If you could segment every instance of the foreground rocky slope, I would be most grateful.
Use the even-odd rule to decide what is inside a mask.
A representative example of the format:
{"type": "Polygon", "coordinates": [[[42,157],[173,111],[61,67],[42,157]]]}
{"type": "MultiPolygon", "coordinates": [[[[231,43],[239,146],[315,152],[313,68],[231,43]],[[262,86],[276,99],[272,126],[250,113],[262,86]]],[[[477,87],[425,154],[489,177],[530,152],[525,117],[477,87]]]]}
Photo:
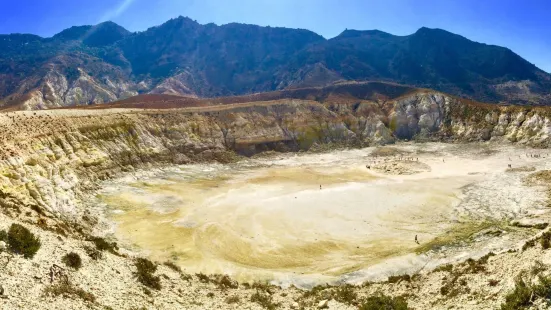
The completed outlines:
{"type": "Polygon", "coordinates": [[[326,100],[322,103],[303,99],[292,99],[176,109],[148,109],[61,110],[26,112],[12,112],[0,114],[0,183],[1,229],[7,229],[11,223],[21,223],[40,236],[43,246],[32,260],[2,251],[0,284],[5,288],[5,308],[102,308],[127,309],[140,307],[169,309],[186,308],[241,308],[259,309],[261,304],[270,307],[292,308],[325,306],[324,300],[335,299],[329,303],[329,307],[347,309],[359,302],[359,298],[381,292],[394,296],[404,295],[414,308],[444,308],[451,304],[470,309],[496,307],[512,287],[518,266],[528,270],[539,260],[547,262],[549,255],[537,246],[522,252],[505,254],[489,258],[483,271],[471,272],[469,264],[440,272],[416,276],[411,282],[401,279],[398,284],[374,284],[355,289],[350,293],[330,288],[307,294],[297,289],[284,290],[263,285],[248,288],[242,284],[238,290],[230,279],[188,277],[165,266],[158,267],[156,274],[161,276],[161,291],[151,290],[136,281],[136,269],[132,259],[136,254],[124,249],[106,251],[100,258],[89,249],[95,245],[93,236],[102,235],[107,227],[99,211],[83,208],[82,199],[96,187],[99,181],[123,173],[129,173],[138,168],[149,168],[158,165],[217,160],[223,162],[235,160],[237,154],[250,155],[267,150],[286,151],[306,150],[315,145],[332,145],[355,146],[392,143],[401,139],[434,140],[455,142],[480,141],[512,142],[535,147],[548,147],[550,142],[550,110],[543,108],[508,107],[470,103],[436,92],[418,91],[390,100],[326,100]],[[53,272],[61,262],[61,257],[69,251],[78,252],[83,258],[83,268],[78,271],[53,272]],[[93,294],[95,298],[76,290],[67,290],[55,298],[49,286],[64,283],[66,275],[72,286],[93,294]],[[464,284],[452,294],[442,294],[441,287],[449,282],[464,284]],[[504,280],[488,287],[486,283],[497,277],[504,280]]]}

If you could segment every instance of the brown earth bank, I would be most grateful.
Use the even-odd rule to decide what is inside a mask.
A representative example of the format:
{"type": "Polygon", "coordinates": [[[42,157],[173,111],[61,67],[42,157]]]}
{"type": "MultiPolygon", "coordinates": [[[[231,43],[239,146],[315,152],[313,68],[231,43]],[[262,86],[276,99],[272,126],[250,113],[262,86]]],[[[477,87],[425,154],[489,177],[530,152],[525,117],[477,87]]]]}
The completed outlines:
{"type": "Polygon", "coordinates": [[[239,309],[314,308],[353,309],[365,303],[367,308],[385,302],[400,306],[403,298],[412,309],[453,308],[478,309],[497,308],[516,284],[519,303],[512,308],[533,305],[542,308],[549,292],[537,285],[549,280],[537,276],[546,274],[551,257],[546,247],[547,234],[522,249],[411,277],[391,278],[389,282],[367,284],[355,287],[320,287],[308,292],[293,288],[284,289],[264,284],[240,285],[224,276],[186,275],[168,265],[155,266],[135,259],[138,254],[102,241],[109,226],[101,216],[84,208],[83,198],[98,187],[99,181],[139,169],[149,169],[156,166],[214,161],[227,162],[269,150],[284,152],[386,144],[408,139],[422,141],[515,143],[531,147],[549,147],[550,110],[546,108],[512,107],[471,103],[436,92],[422,90],[378,98],[315,101],[309,98],[265,100],[204,107],[190,107],[174,109],[73,109],[27,112],[9,112],[0,114],[0,183],[1,229],[7,230],[13,222],[21,224],[40,237],[42,246],[32,259],[14,254],[13,239],[7,238],[8,249],[0,253],[0,284],[3,288],[1,301],[6,309],[37,308],[60,309],[94,308],[129,309],[192,309],[228,308],[239,309]],[[74,270],[64,265],[64,255],[75,251],[82,259],[82,268],[74,270]],[[386,300],[381,294],[399,298],[386,300]]]}

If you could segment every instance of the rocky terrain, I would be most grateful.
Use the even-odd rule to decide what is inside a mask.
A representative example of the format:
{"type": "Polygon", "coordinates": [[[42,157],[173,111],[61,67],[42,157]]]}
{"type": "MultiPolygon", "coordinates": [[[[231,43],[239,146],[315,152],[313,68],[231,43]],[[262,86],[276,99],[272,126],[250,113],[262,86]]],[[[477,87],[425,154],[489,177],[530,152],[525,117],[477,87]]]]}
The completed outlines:
{"type": "MultiPolygon", "coordinates": [[[[240,309],[313,308],[354,309],[361,303],[391,302],[400,305],[404,300],[414,309],[439,308],[485,309],[498,307],[516,284],[519,303],[512,305],[533,305],[543,307],[547,292],[538,287],[537,275],[546,275],[551,258],[545,244],[547,234],[519,250],[408,277],[391,277],[388,282],[351,287],[320,287],[308,292],[293,288],[284,289],[260,283],[238,285],[231,279],[221,276],[187,275],[169,264],[153,267],[135,259],[142,254],[116,247],[106,235],[110,226],[99,210],[84,208],[83,199],[97,188],[100,181],[140,169],[148,169],[165,165],[215,161],[228,162],[269,150],[285,152],[312,149],[386,144],[404,140],[423,141],[513,143],[529,147],[549,147],[551,110],[541,107],[501,106],[475,103],[433,91],[414,90],[383,96],[338,96],[326,89],[324,98],[283,98],[219,105],[193,106],[177,108],[163,101],[151,104],[150,109],[113,107],[109,109],[70,109],[0,113],[0,183],[1,229],[8,230],[13,222],[21,224],[39,237],[42,245],[32,259],[6,251],[0,253],[1,301],[5,309],[38,308],[61,309],[128,309],[229,308],[240,309]],[[75,251],[82,259],[82,268],[74,270],[64,265],[64,255],[75,251]],[[399,298],[386,300],[381,294],[399,298]],[[516,278],[522,270],[523,282],[516,278]]],[[[545,183],[546,175],[540,172],[535,177],[545,183]]]]}
{"type": "Polygon", "coordinates": [[[100,104],[145,93],[178,95],[205,98],[251,94],[284,89],[327,86],[340,81],[387,81],[429,88],[478,101],[541,105],[549,103],[551,88],[551,76],[506,48],[478,43],[440,29],[422,28],[409,36],[396,36],[377,30],[364,31],[348,30],[331,39],[326,39],[308,30],[254,26],[234,23],[219,26],[212,24],[202,25],[188,18],[180,17],[142,32],[132,33],[111,21],[92,26],[77,26],[64,30],[49,39],[30,34],[12,34],[0,35],[0,107],[27,110],[80,105],[100,104]]]}

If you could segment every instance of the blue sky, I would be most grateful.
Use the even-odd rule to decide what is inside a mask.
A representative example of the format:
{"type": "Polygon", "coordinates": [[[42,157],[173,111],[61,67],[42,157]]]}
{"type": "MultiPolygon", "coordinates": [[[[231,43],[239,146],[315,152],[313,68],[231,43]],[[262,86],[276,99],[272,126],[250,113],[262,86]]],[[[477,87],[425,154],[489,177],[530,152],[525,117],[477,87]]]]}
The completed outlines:
{"type": "Polygon", "coordinates": [[[132,31],[140,31],[162,23],[173,17],[187,16],[203,24],[211,22],[218,24],[235,22],[309,29],[328,38],[334,37],[347,28],[360,30],[377,29],[398,35],[411,34],[421,27],[440,28],[459,34],[479,42],[506,46],[547,72],[551,72],[551,1],[546,0],[322,0],[114,0],[0,0],[0,33],[32,33],[44,36],[50,36],[73,25],[95,24],[102,21],[111,20],[132,31]]]}

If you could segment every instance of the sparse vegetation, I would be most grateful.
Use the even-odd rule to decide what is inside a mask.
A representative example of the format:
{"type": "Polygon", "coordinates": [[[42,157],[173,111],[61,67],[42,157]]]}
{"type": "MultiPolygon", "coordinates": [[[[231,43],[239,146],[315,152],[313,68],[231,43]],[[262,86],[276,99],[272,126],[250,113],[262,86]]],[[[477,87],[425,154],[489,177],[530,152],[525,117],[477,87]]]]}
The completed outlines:
{"type": "Polygon", "coordinates": [[[234,289],[238,288],[238,283],[234,280],[233,280],[227,275],[215,275],[213,280],[212,280],[218,287],[219,288],[223,290],[228,289],[234,289]]]}
{"type": "Polygon", "coordinates": [[[164,261],[164,265],[176,272],[181,273],[182,273],[182,272],[181,268],[174,263],[170,261],[166,261],[165,263],[164,261]]]}
{"type": "Polygon", "coordinates": [[[308,298],[312,296],[317,296],[321,292],[329,288],[329,286],[327,285],[318,285],[309,290],[304,292],[303,294],[303,298],[308,298]]]}
{"type": "Polygon", "coordinates": [[[74,286],[68,282],[62,282],[64,283],[59,283],[46,287],[44,293],[47,295],[55,296],[55,297],[59,296],[63,296],[65,298],[77,297],[87,302],[94,303],[97,298],[92,294],[83,290],[83,289],[74,286]]]}
{"type": "Polygon", "coordinates": [[[218,288],[224,290],[229,289],[233,289],[238,288],[238,283],[234,280],[233,280],[227,275],[216,274],[211,276],[201,273],[197,273],[196,275],[199,281],[203,283],[211,283],[215,284],[218,288]]]}
{"type": "Polygon", "coordinates": [[[251,302],[254,302],[258,304],[264,308],[270,310],[276,310],[278,305],[273,302],[273,299],[271,295],[267,293],[257,290],[251,297],[251,302]]]}
{"type": "Polygon", "coordinates": [[[372,296],[367,298],[362,304],[359,309],[362,310],[407,310],[408,308],[407,301],[401,297],[397,297],[393,298],[388,296],[382,295],[372,296]]]}
{"type": "Polygon", "coordinates": [[[515,289],[505,297],[505,302],[501,306],[501,310],[509,310],[526,309],[531,307],[537,299],[549,299],[549,296],[551,296],[551,277],[539,277],[539,283],[531,285],[526,283],[523,279],[518,279],[515,284],[515,289]]]}
{"type": "Polygon", "coordinates": [[[23,255],[26,258],[32,258],[36,253],[39,249],[41,245],[39,238],[37,237],[26,228],[19,224],[12,224],[9,229],[7,236],[8,246],[10,250],[14,253],[23,255]]]}
{"type": "Polygon", "coordinates": [[[551,245],[551,232],[547,231],[548,232],[544,232],[541,237],[540,240],[541,247],[544,249],[549,249],[551,245]]]}
{"type": "Polygon", "coordinates": [[[227,304],[231,304],[238,303],[240,302],[240,298],[236,295],[234,296],[230,296],[225,299],[225,301],[227,304]]]}
{"type": "Polygon", "coordinates": [[[490,257],[495,255],[494,253],[490,252],[479,259],[477,260],[470,258],[466,261],[467,265],[467,267],[466,272],[471,273],[476,273],[483,272],[486,270],[486,266],[485,266],[487,262],[490,257]]]}
{"type": "Polygon", "coordinates": [[[139,282],[148,287],[153,289],[160,290],[161,288],[160,277],[154,275],[157,269],[157,265],[145,258],[137,258],[135,261],[135,265],[137,269],[136,275],[139,282]]]}
{"type": "Polygon", "coordinates": [[[352,305],[356,305],[358,296],[353,287],[349,285],[344,285],[342,286],[337,288],[333,295],[333,297],[336,301],[347,304],[352,305]]]}
{"type": "Polygon", "coordinates": [[[453,268],[453,265],[451,264],[444,264],[446,265],[442,265],[434,269],[434,272],[452,272],[453,268]]]}
{"type": "Polygon", "coordinates": [[[92,237],[91,240],[99,251],[107,251],[113,253],[113,254],[118,255],[117,251],[118,247],[116,243],[114,242],[109,242],[104,239],[100,237],[92,237]]]}
{"type": "Polygon", "coordinates": [[[65,265],[74,269],[79,269],[82,265],[82,261],[79,255],[79,254],[72,252],[63,256],[62,261],[63,261],[65,265]]]}
{"type": "Polygon", "coordinates": [[[207,283],[211,282],[210,281],[210,277],[209,279],[208,275],[201,273],[196,273],[196,277],[198,278],[200,282],[207,283]]]}
{"type": "Polygon", "coordinates": [[[96,248],[85,246],[84,249],[89,257],[94,260],[98,260],[102,258],[102,252],[96,248]]]}
{"type": "Polygon", "coordinates": [[[525,251],[530,248],[535,246],[536,242],[535,240],[529,240],[527,241],[526,241],[522,248],[522,251],[525,251]]]}
{"type": "Polygon", "coordinates": [[[404,281],[408,282],[411,280],[411,276],[407,274],[403,274],[405,275],[397,275],[391,276],[388,278],[388,282],[391,283],[396,283],[404,281]]]}

